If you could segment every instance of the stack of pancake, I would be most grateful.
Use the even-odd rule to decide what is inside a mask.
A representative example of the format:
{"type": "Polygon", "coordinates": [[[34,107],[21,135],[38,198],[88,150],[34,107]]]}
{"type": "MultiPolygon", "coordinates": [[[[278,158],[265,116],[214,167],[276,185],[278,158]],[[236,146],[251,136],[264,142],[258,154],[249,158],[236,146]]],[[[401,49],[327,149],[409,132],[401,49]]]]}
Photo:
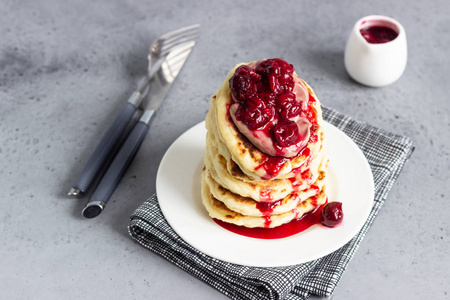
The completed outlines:
{"type": "Polygon", "coordinates": [[[312,89],[294,73],[294,77],[307,88],[309,95],[309,106],[313,112],[315,120],[313,138],[309,139],[307,146],[295,156],[290,158],[267,155],[254,146],[237,128],[231,119],[229,109],[233,101],[229,85],[229,81],[239,64],[232,69],[222,85],[211,99],[211,106],[206,118],[207,135],[206,140],[206,153],[204,159],[205,167],[202,174],[202,199],[205,207],[211,217],[225,222],[247,227],[273,228],[300,218],[326,202],[326,174],[328,160],[325,153],[325,135],[320,104],[312,89]]]}

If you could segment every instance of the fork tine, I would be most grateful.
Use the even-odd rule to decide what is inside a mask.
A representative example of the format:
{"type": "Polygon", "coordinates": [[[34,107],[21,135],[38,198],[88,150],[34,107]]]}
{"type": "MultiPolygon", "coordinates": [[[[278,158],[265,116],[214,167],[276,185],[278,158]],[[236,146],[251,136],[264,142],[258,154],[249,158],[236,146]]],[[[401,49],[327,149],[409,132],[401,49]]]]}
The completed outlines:
{"type": "Polygon", "coordinates": [[[164,54],[174,47],[185,42],[195,41],[198,40],[199,36],[199,31],[197,30],[189,30],[191,31],[186,31],[179,34],[170,38],[171,39],[163,40],[160,47],[160,50],[163,55],[164,54]]]}
{"type": "Polygon", "coordinates": [[[164,78],[169,81],[169,76],[171,78],[175,78],[183,66],[187,56],[189,55],[192,49],[196,42],[191,41],[181,45],[172,50],[172,51],[165,61],[162,63],[161,67],[160,72],[164,73],[164,78]]]}
{"type": "Polygon", "coordinates": [[[189,54],[192,49],[194,45],[194,43],[189,43],[189,45],[187,45],[172,55],[167,60],[167,64],[174,70],[181,69],[184,63],[185,59],[185,57],[189,54]]]}
{"type": "Polygon", "coordinates": [[[151,78],[159,68],[165,57],[176,47],[185,43],[194,43],[189,47],[193,47],[196,41],[199,37],[199,24],[195,24],[189,26],[183,27],[167,33],[163,35],[154,42],[151,48],[151,53],[148,57],[149,61],[149,78],[151,78]],[[153,54],[155,54],[155,57],[158,56],[159,58],[153,58],[153,54]]]}
{"type": "Polygon", "coordinates": [[[174,42],[176,42],[183,39],[191,39],[199,36],[199,30],[194,30],[196,31],[190,31],[184,32],[178,35],[172,37],[168,39],[165,39],[161,41],[163,46],[165,45],[169,45],[174,42]]]}
{"type": "Polygon", "coordinates": [[[161,56],[163,56],[167,54],[173,49],[185,43],[194,42],[194,43],[198,40],[198,36],[191,36],[193,37],[189,37],[178,40],[168,45],[163,45],[160,51],[161,56]]]}
{"type": "Polygon", "coordinates": [[[177,61],[184,61],[184,57],[188,55],[196,43],[192,41],[191,42],[187,42],[183,44],[181,44],[177,47],[173,49],[168,57],[167,56],[166,63],[171,66],[175,66],[177,61]]]}
{"type": "Polygon", "coordinates": [[[200,25],[199,24],[195,24],[193,25],[192,25],[180,28],[167,33],[161,36],[160,39],[166,40],[169,41],[190,32],[198,32],[199,30],[200,25]]]}

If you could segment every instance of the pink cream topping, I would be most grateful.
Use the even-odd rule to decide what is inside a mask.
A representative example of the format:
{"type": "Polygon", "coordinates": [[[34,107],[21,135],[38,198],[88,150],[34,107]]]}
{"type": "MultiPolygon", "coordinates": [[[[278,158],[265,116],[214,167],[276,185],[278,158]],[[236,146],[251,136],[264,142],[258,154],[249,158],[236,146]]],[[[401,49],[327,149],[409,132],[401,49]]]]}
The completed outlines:
{"type": "Polygon", "coordinates": [[[312,125],[309,114],[309,94],[305,85],[294,72],[294,67],[281,59],[268,59],[238,67],[229,82],[234,103],[230,107],[229,111],[232,119],[237,128],[254,146],[267,155],[289,158],[297,156],[301,150],[305,147],[310,139],[312,125]]]}

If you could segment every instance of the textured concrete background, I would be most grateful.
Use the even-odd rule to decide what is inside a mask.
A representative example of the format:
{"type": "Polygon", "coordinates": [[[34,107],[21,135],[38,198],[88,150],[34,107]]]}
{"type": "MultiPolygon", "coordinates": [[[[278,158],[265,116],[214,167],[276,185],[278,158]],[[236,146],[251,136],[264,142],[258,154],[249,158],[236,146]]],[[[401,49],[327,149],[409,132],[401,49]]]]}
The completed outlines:
{"type": "Polygon", "coordinates": [[[26,1],[2,0],[0,6],[0,299],[226,299],[222,294],[132,241],[126,228],[130,214],[155,191],[155,176],[161,158],[168,147],[185,130],[204,119],[209,106],[209,99],[235,63],[269,57],[282,57],[294,65],[298,74],[312,86],[323,104],[371,124],[411,138],[416,144],[416,150],[404,169],[369,233],[346,271],[332,299],[448,299],[450,228],[448,208],[449,187],[450,107],[449,95],[450,61],[450,4],[447,0],[407,1],[220,1],[58,1],[54,0],[26,1]],[[201,39],[160,110],[141,149],[103,214],[92,220],[81,219],[80,212],[87,199],[71,199],[65,196],[98,141],[146,70],[146,55],[151,42],[163,32],[193,23],[202,23],[201,39]],[[385,88],[367,88],[356,83],[346,74],[343,62],[343,51],[350,30],[358,18],[370,14],[384,14],[397,19],[405,27],[408,40],[409,59],[405,73],[397,82],[385,88]]]}

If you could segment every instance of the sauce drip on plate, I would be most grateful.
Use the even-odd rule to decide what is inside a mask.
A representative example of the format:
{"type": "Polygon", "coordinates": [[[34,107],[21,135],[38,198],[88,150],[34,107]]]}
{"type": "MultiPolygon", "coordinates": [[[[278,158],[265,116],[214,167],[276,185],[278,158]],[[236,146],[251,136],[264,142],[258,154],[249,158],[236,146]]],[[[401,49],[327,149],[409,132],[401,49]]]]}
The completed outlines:
{"type": "Polygon", "coordinates": [[[249,237],[261,239],[279,239],[288,237],[294,235],[303,231],[307,229],[316,224],[320,224],[321,214],[322,209],[326,204],[326,203],[316,208],[311,212],[306,214],[299,219],[294,220],[290,222],[274,228],[248,228],[243,226],[239,226],[234,224],[228,223],[215,219],[214,220],[216,223],[227,230],[237,234],[249,237]]]}

